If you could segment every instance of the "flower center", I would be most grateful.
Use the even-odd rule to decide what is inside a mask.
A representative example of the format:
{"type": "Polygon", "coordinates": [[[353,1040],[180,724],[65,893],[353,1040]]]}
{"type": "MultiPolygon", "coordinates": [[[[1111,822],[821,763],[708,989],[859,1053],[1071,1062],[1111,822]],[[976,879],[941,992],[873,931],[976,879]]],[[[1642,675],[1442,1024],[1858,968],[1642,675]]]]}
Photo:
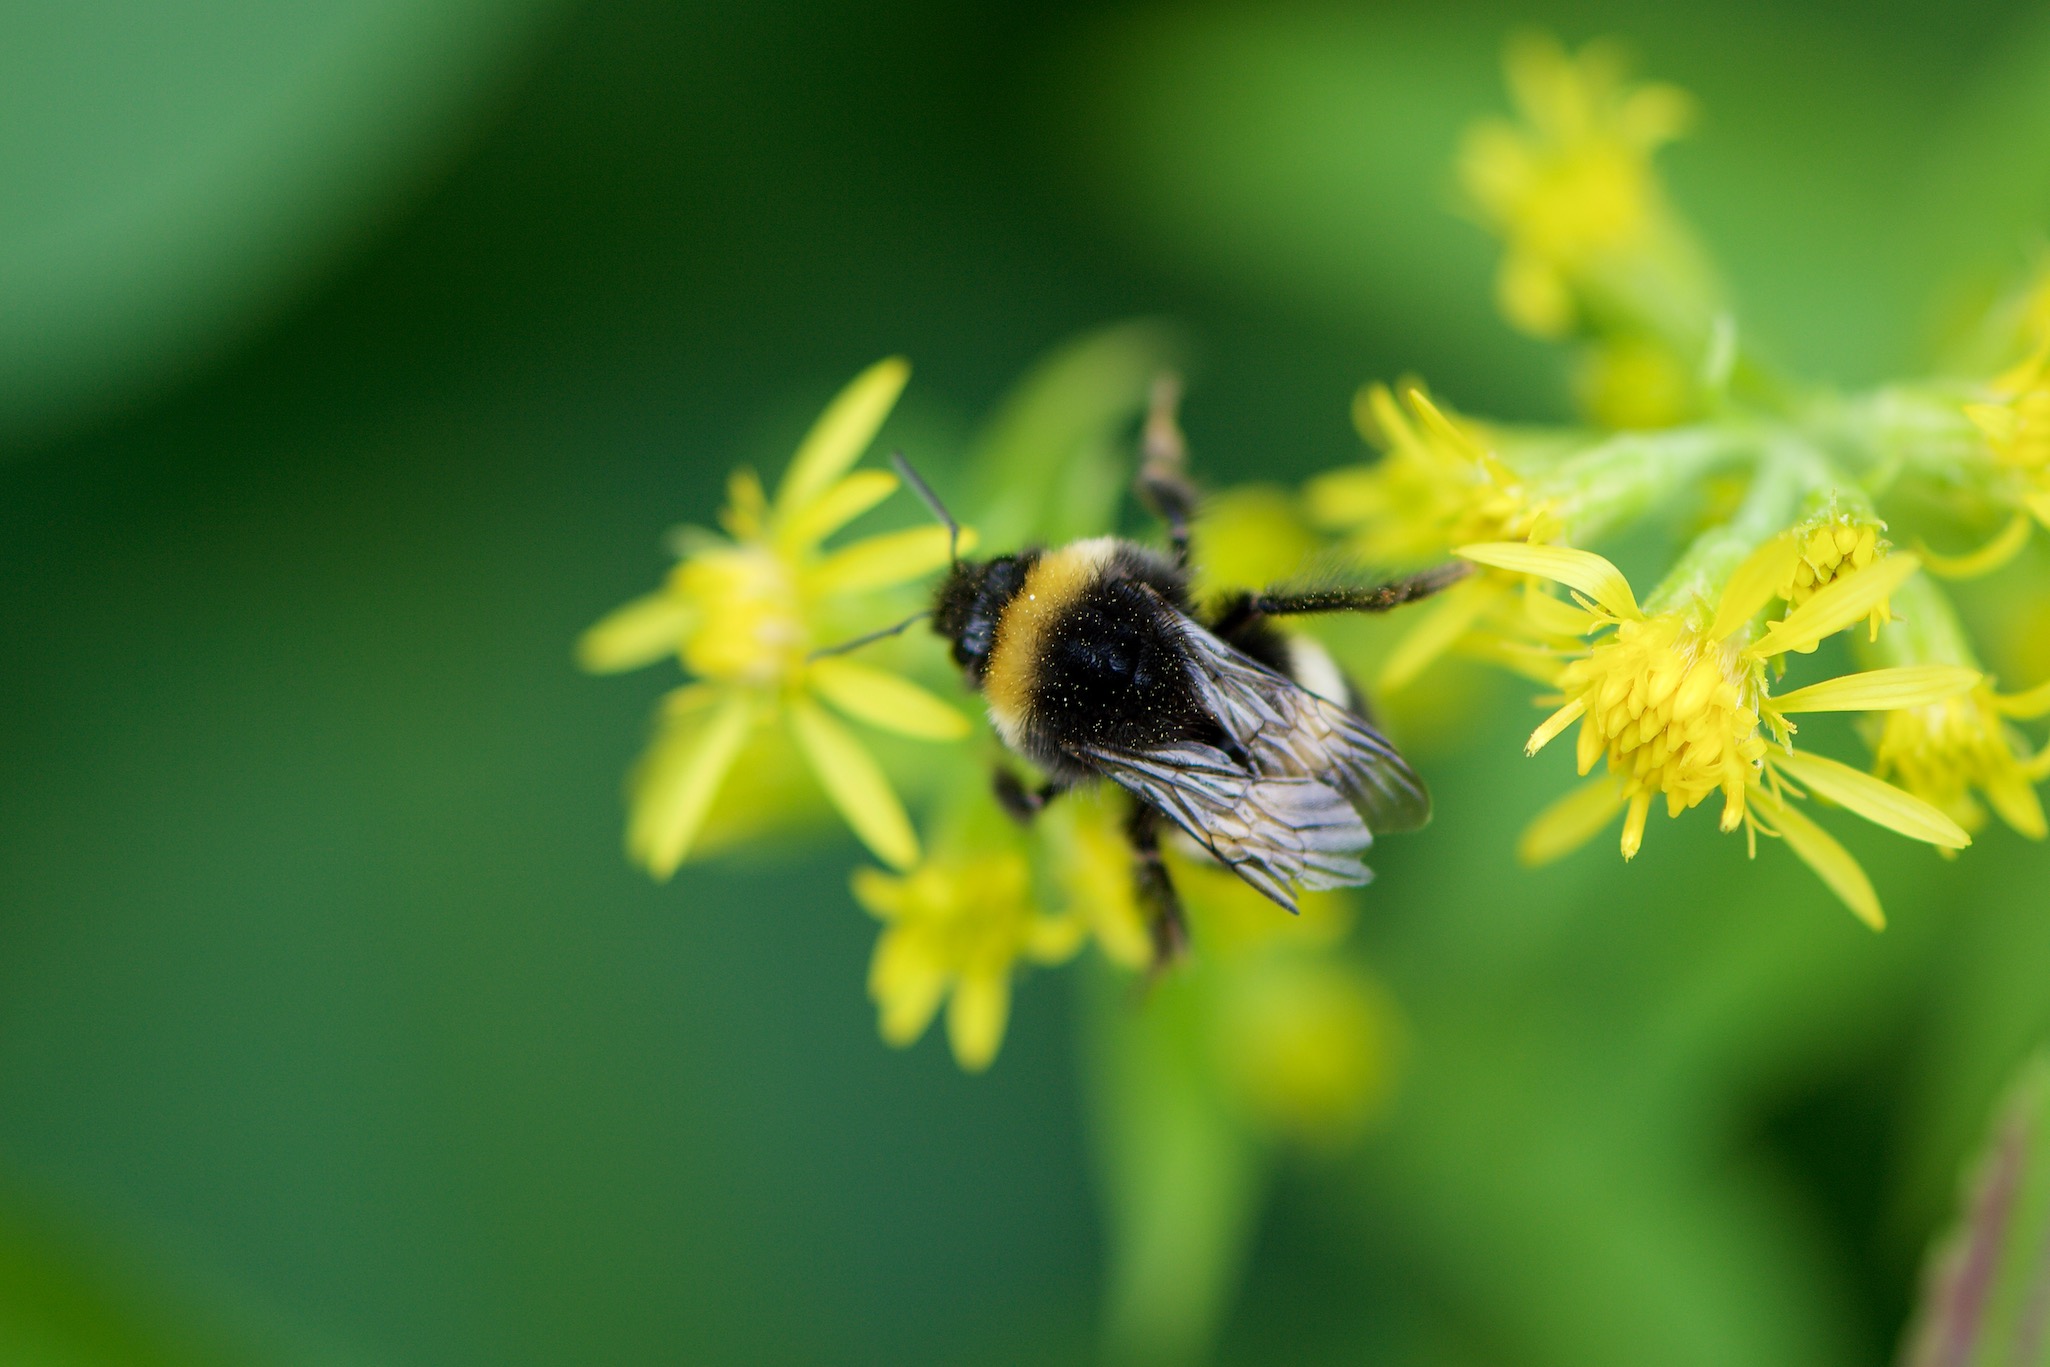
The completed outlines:
{"type": "Polygon", "coordinates": [[[1888,712],[1875,756],[1880,773],[1896,775],[1901,785],[1948,811],[1962,805],[1970,786],[1989,787],[2017,767],[1999,718],[1976,693],[1921,707],[1888,712]]]}
{"type": "Polygon", "coordinates": [[[1712,642],[1671,614],[1622,624],[1612,638],[1597,645],[1586,658],[1567,665],[1559,681],[1569,701],[1579,700],[1585,708],[1579,743],[1580,770],[1585,773],[1604,752],[1611,770],[1622,778],[1629,798],[1663,793],[1674,816],[1720,789],[1726,796],[1725,828],[1742,818],[1744,792],[1765,754],[1766,744],[1759,731],[1757,674],[1733,644],[1712,642]]]}
{"type": "Polygon", "coordinates": [[[1845,518],[1824,523],[1816,527],[1799,541],[1799,556],[1791,579],[1781,592],[1791,607],[1797,607],[1842,575],[1868,566],[1879,552],[1878,526],[1868,523],[1860,524],[1845,518]]]}
{"type": "Polygon", "coordinates": [[[1519,227],[1531,248],[1550,259],[1565,261],[1636,242],[1645,229],[1649,191],[1643,162],[1626,147],[1596,142],[1561,155],[1541,172],[1521,208],[1519,227]]]}
{"type": "Polygon", "coordinates": [[[677,587],[701,612],[700,624],[684,646],[683,661],[702,678],[764,686],[788,678],[802,667],[808,636],[793,568],[764,546],[743,545],[700,551],[678,568],[677,587]]]}

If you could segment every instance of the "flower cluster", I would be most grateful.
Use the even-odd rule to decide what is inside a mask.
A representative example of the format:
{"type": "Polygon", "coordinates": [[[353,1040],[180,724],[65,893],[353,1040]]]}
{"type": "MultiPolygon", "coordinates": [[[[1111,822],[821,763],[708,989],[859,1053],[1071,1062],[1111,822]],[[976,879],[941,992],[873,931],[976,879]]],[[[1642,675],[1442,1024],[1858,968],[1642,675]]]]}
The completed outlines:
{"type": "MultiPolygon", "coordinates": [[[[2015,725],[2050,711],[2050,686],[2002,694],[1983,669],[1951,600],[1922,565],[1956,579],[1984,574],[2014,558],[2050,505],[2050,331],[2014,369],[1982,385],[1922,380],[1827,404],[1737,355],[1729,321],[1701,330],[1707,276],[1652,167],[1651,153],[1680,130],[1686,98],[1670,88],[1625,84],[1615,49],[1598,45],[1573,56],[1544,39],[1512,46],[1508,74],[1522,122],[1477,124],[1461,156],[1462,179],[1483,220],[1506,244],[1499,300],[1509,321],[1531,332],[1612,349],[1619,336],[1718,386],[1715,415],[1655,432],[1580,433],[1488,428],[1446,418],[1410,389],[1411,408],[1437,417],[1431,444],[1384,419],[1362,430],[1384,453],[1379,463],[1313,480],[1304,491],[1308,513],[1362,549],[1416,561],[1456,553],[1485,568],[1387,653],[1381,685],[1401,688],[1448,652],[1502,664],[1553,689],[1552,712],[1528,740],[1531,754],[1577,725],[1576,768],[1591,780],[1538,816],[1518,847],[1533,864],[1564,856],[1621,815],[1623,857],[1637,854],[1655,804],[1674,817],[1719,797],[1721,830],[1781,839],[1868,924],[1884,923],[1879,897],[1857,861],[1803,809],[1826,803],[1952,855],[1985,823],[1978,795],[2020,835],[2041,839],[2046,828],[2035,786],[2050,770],[2050,756],[2015,725]],[[1922,514],[1928,489],[2014,519],[1979,552],[1958,558],[1902,552],[1874,500],[1893,499],[1909,518],[1922,514]],[[1657,516],[1697,526],[1642,608],[1620,569],[1587,547],[1657,516]],[[1812,752],[1797,732],[1800,713],[1854,712],[1873,749],[1865,767],[1812,752]],[[1787,688],[1789,667],[1838,636],[1875,666],[1787,688]]],[[[1375,415],[1395,410],[1384,390],[1368,393],[1375,415]]]]}
{"type": "MultiPolygon", "coordinates": [[[[637,862],[664,879],[716,835],[715,813],[749,812],[753,833],[801,814],[805,793],[784,781],[797,766],[885,868],[861,868],[851,878],[852,899],[881,924],[867,979],[883,1039],[900,1047],[918,1040],[944,1011],[946,1038],[959,1065],[972,1073],[990,1066],[1006,1034],[1014,981],[1025,967],[1065,964],[1093,943],[1103,961],[1128,974],[1154,972],[1155,943],[1142,910],[1122,805],[1105,794],[1076,793],[1055,806],[1027,833],[995,805],[986,748],[959,744],[972,733],[968,718],[917,678],[946,668],[936,647],[897,637],[907,670],[884,669],[837,648],[884,634],[922,604],[906,587],[947,563],[948,531],[928,525],[841,541],[841,533],[900,489],[898,475],[854,467],[898,400],[909,368],[892,359],[865,370],[825,409],[769,497],[751,471],[732,475],[719,533],[691,528],[674,538],[680,559],[657,591],[619,607],[584,634],[577,652],[587,670],[616,673],[673,658],[691,678],[661,705],[654,737],[631,782],[627,848],[637,862]],[[856,725],[926,743],[922,756],[873,750],[856,725]],[[925,793],[934,816],[922,840],[899,792],[925,793]]],[[[1396,1033],[1392,1006],[1368,977],[1331,957],[1334,935],[1280,936],[1271,904],[1187,849],[1167,850],[1213,978],[1203,997],[1216,1069],[1231,1079],[1251,1124],[1316,1143],[1343,1140],[1371,1118],[1386,1088],[1396,1033]],[[1285,1016],[1254,1007],[1278,993],[1295,1003],[1285,1016]]],[[[1294,516],[1286,494],[1245,491],[1204,511],[1205,575],[1269,577],[1296,568],[1270,533],[1294,516]]],[[[1313,897],[1304,919],[1320,927],[1346,925],[1339,898],[1313,897]]],[[[995,516],[1025,504],[1017,489],[1002,488],[989,500],[995,516]]],[[[1036,460],[1019,463],[1019,482],[1042,478],[1036,460]]],[[[1145,394],[1135,386],[1119,422],[1145,394]]],[[[1106,461],[1124,455],[1104,442],[1106,461]]]]}
{"type": "MultiPolygon", "coordinates": [[[[1517,118],[1482,120],[1459,149],[1458,172],[1475,217],[1503,242],[1497,299],[1510,324],[1573,347],[1585,426],[1519,427],[1465,416],[1415,382],[1365,385],[1352,403],[1366,458],[1315,476],[1298,492],[1267,485],[1212,491],[1194,526],[1199,594],[1284,580],[1329,557],[1403,570],[1463,558],[1475,570],[1385,636],[1325,632],[1342,665],[1429,714],[1419,683],[1457,658],[1507,670],[1543,689],[1530,755],[1571,733],[1579,784],[1534,818],[1517,847],[1528,863],[1558,859],[1619,821],[1622,858],[1639,854],[1655,809],[1674,819],[1706,804],[1723,832],[1782,843],[1868,925],[1885,923],[1874,881],[1816,815],[1832,808],[1955,857],[1996,815],[2018,835],[2042,840],[2050,751],[2028,728],[2050,711],[2050,682],[2016,688],[1984,665],[1949,585],[2012,564],[2050,508],[2050,290],[2018,310],[2024,339],[1992,377],[1926,377],[1841,396],[1770,371],[1745,350],[1693,235],[1661,185],[1653,155],[1687,127],[1692,102],[1674,87],[1630,82],[1616,49],[1529,39],[1512,46],[1507,69],[1517,118]],[[1801,723],[1821,712],[1850,715],[1844,736],[1801,723]],[[1981,549],[1949,557],[1929,548],[1969,537],[1981,549]],[[1867,754],[1822,754],[1857,734],[1867,754]]],[[[1076,791],[1025,828],[1002,812],[989,791],[995,739],[926,685],[949,671],[930,636],[891,637],[857,660],[835,648],[902,625],[950,554],[947,529],[924,525],[841,539],[900,488],[896,474],[856,466],[906,386],[908,367],[893,359],[869,367],[829,404],[770,494],[749,471],[732,476],[719,531],[685,530],[663,586],[600,620],[578,645],[584,667],[607,673],[674,659],[689,678],[666,699],[630,790],[630,855],[661,878],[726,833],[757,833],[825,800],[882,865],[853,874],[853,899],[881,924],[867,981],[885,1040],[909,1045],[938,1018],[962,1068],[984,1069],[999,1051],[1022,969],[1093,958],[1107,974],[1160,975],[1120,801],[1076,791]]],[[[1317,893],[1292,921],[1186,843],[1162,850],[1188,908],[1195,954],[1172,972],[1196,1020],[1182,1054],[1202,1059],[1250,1130],[1336,1143],[1371,1121],[1394,1075],[1402,1031],[1389,998],[1342,950],[1351,903],[1317,893]]],[[[1181,450],[1157,335],[1125,327],[1069,347],[1029,380],[977,451],[975,520],[1021,545],[1111,532],[1143,410],[1147,448],[1181,450]]]]}

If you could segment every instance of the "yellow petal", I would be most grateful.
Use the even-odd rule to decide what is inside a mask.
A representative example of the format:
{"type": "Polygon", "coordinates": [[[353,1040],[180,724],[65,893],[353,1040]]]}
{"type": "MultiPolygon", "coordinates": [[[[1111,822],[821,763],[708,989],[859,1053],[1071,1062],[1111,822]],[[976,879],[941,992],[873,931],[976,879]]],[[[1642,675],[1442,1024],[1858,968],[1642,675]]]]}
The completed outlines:
{"type": "Polygon", "coordinates": [[[1885,929],[1885,916],[1873,887],[1857,861],[1837,841],[1789,804],[1778,801],[1760,789],[1753,789],[1752,800],[1770,815],[1789,848],[1823,880],[1860,919],[1874,930],[1885,929]]]}
{"type": "Polygon", "coordinates": [[[860,839],[885,863],[901,870],[918,862],[919,846],[907,815],[878,764],[855,736],[809,700],[799,700],[790,707],[791,732],[831,801],[860,839]]]}
{"type": "MultiPolygon", "coordinates": [[[[807,584],[821,594],[852,594],[893,586],[922,576],[949,563],[949,534],[945,527],[928,526],[866,538],[831,554],[807,574],[807,584]]],[[[964,528],[960,546],[964,552],[973,546],[973,536],[964,528]]]]}
{"type": "Polygon", "coordinates": [[[799,510],[778,528],[777,541],[786,549],[814,546],[854,519],[883,501],[899,487],[899,478],[889,471],[863,470],[852,473],[835,483],[818,498],[799,510]]]}
{"type": "Polygon", "coordinates": [[[630,854],[657,878],[669,878],[686,857],[720,787],[745,742],[755,715],[755,701],[749,694],[737,692],[728,696],[703,726],[676,727],[655,742],[636,774],[629,818],[627,842],[630,854]]]}
{"type": "Polygon", "coordinates": [[[659,591],[631,601],[613,610],[581,635],[576,646],[576,663],[587,672],[605,674],[640,668],[677,652],[697,615],[688,603],[675,595],[659,591]]]}
{"type": "Polygon", "coordinates": [[[2042,840],[2050,833],[2041,801],[2025,772],[2018,766],[2012,769],[1997,769],[1986,776],[1983,786],[1988,801],[2004,822],[2027,839],[2042,840]]]}
{"type": "Polygon", "coordinates": [[[1533,756],[1586,711],[1586,698],[1575,698],[1557,710],[1534,731],[1526,743],[1525,750],[1527,756],[1533,756]]]}
{"type": "Polygon", "coordinates": [[[1738,567],[1724,589],[1715,618],[1708,632],[1710,640],[1720,640],[1741,628],[1770,601],[1793,573],[1800,554],[1791,536],[1781,534],[1761,546],[1738,567]]]}
{"type": "Polygon", "coordinates": [[[776,495],[776,513],[779,519],[792,519],[816,499],[858,460],[891,410],[909,378],[910,368],[906,360],[895,356],[876,363],[856,377],[831,402],[804,438],[784,475],[776,495]]]}
{"type": "Polygon", "coordinates": [[[1519,861],[1530,867],[1550,863],[1575,851],[1600,832],[1623,809],[1624,795],[1621,783],[1613,777],[1604,777],[1573,789],[1541,812],[1526,828],[1515,847],[1519,861]]]}
{"type": "Polygon", "coordinates": [[[1315,525],[1328,529],[1347,529],[1367,521],[1383,512],[1388,503],[1384,478],[1376,466],[1351,466],[1327,472],[1311,479],[1304,487],[1303,502],[1309,518],[1315,525]]]}
{"type": "Polygon", "coordinates": [[[1809,648],[1831,635],[1867,618],[1873,609],[1886,600],[1920,566],[1917,556],[1898,553],[1881,558],[1862,570],[1838,578],[1774,624],[1749,648],[1752,655],[1764,657],[1809,648]]]}
{"type": "Polygon", "coordinates": [[[1088,924],[1081,915],[1064,914],[1057,916],[1035,916],[1029,926],[1023,949],[1024,955],[1035,963],[1051,965],[1062,963],[1079,951],[1088,934],[1088,924]]]}
{"type": "Polygon", "coordinates": [[[1620,852],[1625,861],[1632,860],[1640,850],[1651,799],[1651,793],[1641,791],[1632,795],[1628,800],[1624,824],[1619,843],[1620,852]]]}
{"type": "Polygon", "coordinates": [[[952,740],[967,736],[972,728],[969,719],[927,690],[899,675],[836,656],[813,661],[809,668],[809,681],[819,694],[847,715],[881,728],[917,738],[933,740],[952,740]]]}
{"type": "Polygon", "coordinates": [[[978,973],[960,979],[956,984],[948,1011],[948,1038],[957,1063],[964,1071],[975,1073],[985,1070],[995,1058],[1006,1030],[1010,995],[1008,975],[1000,973],[978,973]]]}
{"type": "Polygon", "coordinates": [[[1882,669],[1840,676],[1769,699],[1769,707],[1781,713],[1891,710],[1928,705],[1970,690],[1980,682],[1982,676],[1969,668],[1944,665],[1925,665],[1882,669]]]}
{"type": "Polygon", "coordinates": [[[1959,664],[1906,664],[1891,670],[1866,670],[1861,674],[1843,674],[1776,697],[1767,703],[1774,711],[1893,711],[1902,707],[1922,707],[1975,690],[1982,675],[1959,664]]]}
{"type": "Polygon", "coordinates": [[[2050,528],[2050,491],[2032,491],[2024,496],[2024,503],[2036,520],[2045,526],[2050,528]]]}
{"type": "Polygon", "coordinates": [[[894,1047],[907,1047],[923,1034],[944,997],[947,978],[944,970],[915,937],[888,929],[879,937],[870,967],[869,993],[879,1009],[879,1031],[885,1041],[894,1047]]]}
{"type": "Polygon", "coordinates": [[[1378,690],[1386,694],[1403,687],[1448,650],[1500,596],[1496,587],[1474,579],[1456,585],[1419,613],[1413,626],[1393,648],[1378,679],[1378,690]]]}
{"type": "Polygon", "coordinates": [[[1822,756],[1797,751],[1773,756],[1772,766],[1819,796],[1837,804],[1859,816],[1915,840],[1955,849],[1967,847],[1972,841],[1964,829],[1934,806],[1872,775],[1822,756]]]}
{"type": "Polygon", "coordinates": [[[1946,579],[1961,580],[1983,576],[2003,566],[2024,548],[2033,530],[2033,525],[2027,513],[2018,513],[1982,548],[1956,556],[1941,555],[1923,546],[1918,553],[1932,573],[1946,579]]]}
{"type": "Polygon", "coordinates": [[[1618,618],[1634,620],[1642,616],[1625,577],[1609,560],[1591,552],[1564,547],[1515,542],[1495,542],[1463,546],[1454,553],[1477,563],[1554,580],[1578,591],[1618,618]]]}
{"type": "Polygon", "coordinates": [[[1410,385],[1405,387],[1403,396],[1420,419],[1422,425],[1438,437],[1443,445],[1460,452],[1477,462],[1485,453],[1468,432],[1438,409],[1421,388],[1410,385]]]}
{"type": "Polygon", "coordinates": [[[895,920],[904,913],[903,880],[871,867],[863,867],[855,870],[850,879],[850,887],[856,902],[873,917],[886,922],[895,920]]]}
{"type": "Polygon", "coordinates": [[[1995,695],[1992,702],[1995,709],[2006,716],[2024,719],[2039,717],[2050,711],[2050,680],[2029,689],[2012,695],[1995,695]]]}
{"type": "Polygon", "coordinates": [[[696,682],[679,687],[662,696],[657,715],[666,723],[700,711],[718,701],[729,692],[722,686],[704,682],[696,682]]]}
{"type": "Polygon", "coordinates": [[[1525,581],[1528,587],[1523,596],[1522,610],[1527,620],[1542,633],[1552,636],[1580,636],[1588,634],[1601,624],[1601,620],[1578,606],[1564,602],[1543,590],[1533,581],[1525,581]]]}

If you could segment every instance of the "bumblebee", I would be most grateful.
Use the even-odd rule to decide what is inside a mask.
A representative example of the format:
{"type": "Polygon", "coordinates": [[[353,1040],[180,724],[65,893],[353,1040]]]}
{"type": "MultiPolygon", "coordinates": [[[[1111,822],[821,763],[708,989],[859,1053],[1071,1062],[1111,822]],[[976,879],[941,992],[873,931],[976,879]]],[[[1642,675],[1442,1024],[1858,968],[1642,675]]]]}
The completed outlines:
{"type": "MultiPolygon", "coordinates": [[[[1436,592],[1467,572],[1458,563],[1386,584],[1231,594],[1206,615],[1192,604],[1189,587],[1190,523],[1196,502],[1169,396],[1156,395],[1137,492],[1168,526],[1170,554],[1109,536],[971,562],[957,557],[935,596],[930,618],[970,687],[982,693],[1000,739],[1046,777],[1030,789],[1011,770],[999,770],[995,788],[1006,809],[1026,821],[1070,786],[1106,778],[1132,797],[1125,828],[1135,851],[1138,885],[1161,963],[1178,955],[1186,938],[1179,903],[1159,855],[1163,817],[1240,878],[1293,913],[1296,891],[1364,884],[1372,876],[1359,857],[1377,834],[1417,829],[1430,818],[1430,797],[1420,776],[1365,716],[1357,696],[1321,647],[1278,630],[1273,619],[1315,613],[1385,611],[1436,592]]],[[[899,457],[898,470],[950,528],[955,525],[938,498],[899,457]]]]}

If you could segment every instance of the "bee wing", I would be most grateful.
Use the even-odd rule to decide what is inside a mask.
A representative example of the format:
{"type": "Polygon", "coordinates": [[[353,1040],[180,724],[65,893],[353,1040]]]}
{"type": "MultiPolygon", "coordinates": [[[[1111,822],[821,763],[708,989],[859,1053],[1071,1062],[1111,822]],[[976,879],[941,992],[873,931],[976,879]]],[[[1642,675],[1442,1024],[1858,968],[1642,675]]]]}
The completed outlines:
{"type": "Polygon", "coordinates": [[[1191,661],[1191,675],[1208,710],[1245,751],[1259,774],[1308,776],[1341,791],[1357,809],[1371,831],[1383,833],[1415,830],[1430,820],[1430,798],[1422,780],[1379,731],[1340,704],[1321,697],[1237,651],[1185,615],[1174,613],[1191,661]]]}
{"type": "Polygon", "coordinates": [[[1372,875],[1355,854],[1371,845],[1372,835],[1343,793],[1311,776],[1256,774],[1218,748],[1197,742],[1177,742],[1139,751],[1087,745],[1071,747],[1072,755],[1159,810],[1253,887],[1292,912],[1297,908],[1290,884],[1312,890],[1364,884],[1372,875]]]}

